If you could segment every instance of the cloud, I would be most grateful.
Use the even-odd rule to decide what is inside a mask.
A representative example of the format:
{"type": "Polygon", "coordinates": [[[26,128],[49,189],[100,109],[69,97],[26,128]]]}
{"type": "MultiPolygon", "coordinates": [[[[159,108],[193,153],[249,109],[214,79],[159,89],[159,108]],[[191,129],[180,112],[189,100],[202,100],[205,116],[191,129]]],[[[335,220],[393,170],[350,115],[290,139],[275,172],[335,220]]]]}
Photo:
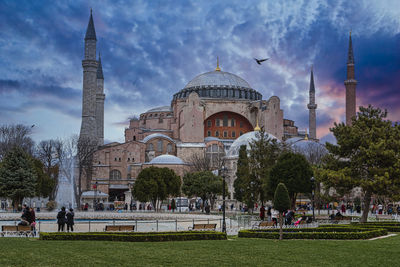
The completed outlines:
{"type": "Polygon", "coordinates": [[[308,114],[307,110],[310,66],[314,65],[317,100],[318,137],[322,138],[329,135],[329,129],[334,121],[344,120],[344,82],[346,75],[346,60],[349,30],[353,30],[353,41],[356,63],[357,103],[365,105],[370,103],[387,109],[394,120],[400,111],[396,101],[399,97],[400,43],[400,10],[398,1],[377,2],[355,1],[262,1],[254,2],[232,1],[109,1],[96,1],[26,2],[22,4],[10,1],[0,2],[0,96],[9,100],[0,100],[0,111],[12,115],[8,119],[21,120],[24,114],[41,107],[44,113],[66,114],[70,124],[79,123],[81,103],[83,44],[90,8],[92,6],[97,37],[97,47],[102,56],[106,98],[105,106],[107,127],[105,134],[108,140],[120,140],[123,136],[123,124],[129,116],[143,112],[155,106],[169,105],[173,94],[180,90],[197,75],[214,69],[219,55],[222,70],[237,74],[249,82],[252,87],[263,94],[264,100],[276,94],[280,99],[285,118],[293,119],[300,129],[308,128],[308,114]],[[265,56],[271,59],[260,67],[252,58],[265,56]]]}

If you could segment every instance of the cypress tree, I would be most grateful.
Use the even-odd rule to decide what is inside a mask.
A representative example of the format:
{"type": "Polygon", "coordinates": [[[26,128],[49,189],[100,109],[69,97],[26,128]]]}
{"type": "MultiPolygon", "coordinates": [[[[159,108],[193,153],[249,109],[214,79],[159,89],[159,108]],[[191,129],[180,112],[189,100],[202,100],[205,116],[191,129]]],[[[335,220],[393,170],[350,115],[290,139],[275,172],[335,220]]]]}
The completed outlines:
{"type": "Polygon", "coordinates": [[[279,211],[280,234],[280,240],[282,240],[282,236],[283,216],[283,212],[284,212],[290,208],[290,200],[287,188],[286,188],[285,184],[281,183],[279,183],[275,191],[273,205],[274,203],[274,209],[279,211]]]}

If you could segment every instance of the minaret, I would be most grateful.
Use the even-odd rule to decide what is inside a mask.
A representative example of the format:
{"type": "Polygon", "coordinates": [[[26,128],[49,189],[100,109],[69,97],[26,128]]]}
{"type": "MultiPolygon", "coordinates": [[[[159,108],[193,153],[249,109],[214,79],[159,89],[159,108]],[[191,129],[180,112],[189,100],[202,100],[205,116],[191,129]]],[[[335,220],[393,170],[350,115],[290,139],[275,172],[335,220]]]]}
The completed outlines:
{"type": "Polygon", "coordinates": [[[82,60],[83,74],[83,86],[82,109],[82,121],[80,133],[80,138],[89,138],[90,140],[97,141],[96,122],[96,109],[97,74],[98,64],[96,57],[96,44],[97,40],[94,26],[92,14],[92,9],[91,11],[89,21],[85,37],[85,44],[84,59],[82,60]]]}
{"type": "Polygon", "coordinates": [[[352,44],[351,33],[350,31],[349,40],[349,48],[348,52],[347,69],[347,78],[344,82],[344,83],[346,90],[346,125],[351,125],[352,123],[352,118],[356,116],[356,88],[357,82],[355,79],[354,58],[352,44]]]}
{"type": "Polygon", "coordinates": [[[315,104],[315,89],[313,73],[313,67],[311,67],[310,87],[309,88],[309,103],[307,106],[309,110],[309,138],[312,139],[316,139],[316,114],[317,104],[315,104]]]}
{"type": "Polygon", "coordinates": [[[96,125],[97,133],[98,145],[103,145],[104,143],[104,102],[105,98],[104,89],[104,78],[102,68],[101,57],[99,53],[99,55],[98,66],[96,75],[97,77],[97,82],[96,103],[96,125]]]}

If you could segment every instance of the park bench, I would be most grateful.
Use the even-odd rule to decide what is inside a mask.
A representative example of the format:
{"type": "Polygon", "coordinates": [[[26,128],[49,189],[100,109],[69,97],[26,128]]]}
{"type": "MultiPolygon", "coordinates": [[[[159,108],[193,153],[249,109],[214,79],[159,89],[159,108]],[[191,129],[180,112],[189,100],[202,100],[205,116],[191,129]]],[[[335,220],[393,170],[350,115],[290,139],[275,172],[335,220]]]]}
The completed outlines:
{"type": "Polygon", "coordinates": [[[114,232],[121,232],[134,231],[135,226],[133,225],[106,225],[105,231],[114,232]]]}
{"type": "Polygon", "coordinates": [[[376,218],[378,221],[385,220],[391,220],[393,219],[392,215],[386,215],[378,214],[377,213],[376,218]]]}
{"type": "Polygon", "coordinates": [[[215,231],[217,224],[193,224],[193,226],[192,227],[188,227],[189,230],[213,230],[215,231]]]}
{"type": "Polygon", "coordinates": [[[5,236],[6,234],[15,235],[21,235],[19,236],[25,235],[26,237],[30,236],[34,236],[34,230],[33,232],[31,226],[13,225],[3,225],[2,228],[1,236],[5,236]]]}

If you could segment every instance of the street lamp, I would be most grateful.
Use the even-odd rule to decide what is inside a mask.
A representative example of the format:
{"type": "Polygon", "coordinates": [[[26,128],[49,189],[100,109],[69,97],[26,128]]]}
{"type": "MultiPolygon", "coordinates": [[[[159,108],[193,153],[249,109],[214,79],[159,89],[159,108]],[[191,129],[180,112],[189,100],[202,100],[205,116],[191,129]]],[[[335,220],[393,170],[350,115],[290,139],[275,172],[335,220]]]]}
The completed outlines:
{"type": "Polygon", "coordinates": [[[314,203],[315,186],[315,178],[313,177],[312,176],[310,180],[312,184],[312,211],[313,221],[315,221],[314,203]]]}
{"type": "Polygon", "coordinates": [[[94,196],[95,200],[94,198],[94,203],[93,207],[95,211],[96,210],[97,204],[97,190],[98,182],[96,181],[94,186],[92,187],[95,189],[94,196]]]}
{"type": "Polygon", "coordinates": [[[223,164],[220,170],[220,175],[222,176],[223,182],[223,203],[222,207],[223,213],[222,230],[222,232],[226,233],[226,228],[225,211],[225,174],[227,169],[226,168],[223,164]]]}

